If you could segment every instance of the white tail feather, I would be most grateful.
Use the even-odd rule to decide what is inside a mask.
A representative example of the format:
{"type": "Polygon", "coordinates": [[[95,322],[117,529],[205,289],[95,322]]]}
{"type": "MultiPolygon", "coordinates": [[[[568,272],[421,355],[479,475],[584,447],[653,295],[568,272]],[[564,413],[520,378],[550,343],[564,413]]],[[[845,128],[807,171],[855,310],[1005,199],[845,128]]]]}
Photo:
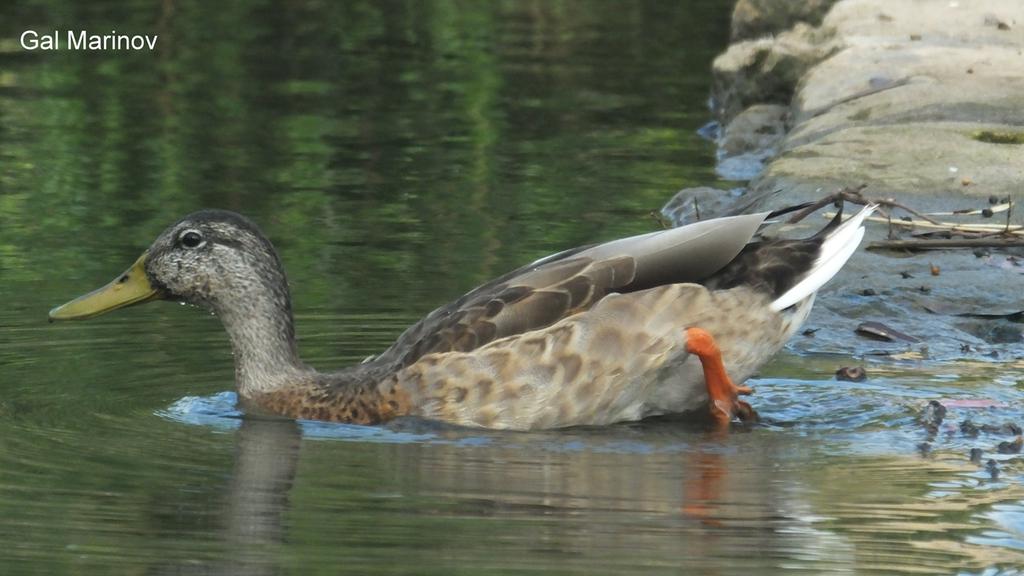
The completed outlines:
{"type": "Polygon", "coordinates": [[[863,225],[866,218],[875,211],[877,205],[869,205],[841,224],[825,238],[818,257],[804,278],[770,304],[773,310],[780,311],[789,307],[812,295],[838,273],[838,272],[857,249],[865,233],[863,225]]]}

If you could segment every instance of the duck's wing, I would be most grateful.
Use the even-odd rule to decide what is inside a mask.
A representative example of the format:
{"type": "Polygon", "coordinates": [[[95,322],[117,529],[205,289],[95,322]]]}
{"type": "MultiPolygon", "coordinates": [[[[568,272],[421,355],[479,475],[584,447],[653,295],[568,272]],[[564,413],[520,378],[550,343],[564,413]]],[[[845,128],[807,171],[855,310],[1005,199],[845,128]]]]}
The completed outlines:
{"type": "Polygon", "coordinates": [[[574,249],[543,258],[478,287],[457,300],[435,310],[403,333],[392,346],[374,360],[389,365],[407,366],[428,353],[473,350],[497,339],[544,328],[566,317],[589,309],[610,292],[625,293],[673,283],[700,282],[722,269],[739,254],[769,215],[765,213],[735,216],[699,222],[686,226],[574,249]]]}
{"type": "Polygon", "coordinates": [[[707,279],[704,284],[711,290],[722,290],[745,285],[772,297],[771,309],[778,311],[786,309],[806,299],[834,277],[856,250],[865,234],[864,222],[876,209],[876,205],[868,205],[844,222],[842,204],[836,215],[830,223],[811,238],[794,240],[780,239],[752,242],[743,247],[740,253],[724,267],[707,279]]]}

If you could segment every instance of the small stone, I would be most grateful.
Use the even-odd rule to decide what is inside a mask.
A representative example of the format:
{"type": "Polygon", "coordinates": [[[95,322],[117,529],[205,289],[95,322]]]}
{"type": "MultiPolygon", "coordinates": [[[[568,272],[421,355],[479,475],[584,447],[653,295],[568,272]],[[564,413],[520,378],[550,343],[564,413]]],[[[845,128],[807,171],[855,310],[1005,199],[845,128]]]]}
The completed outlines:
{"type": "Polygon", "coordinates": [[[999,476],[1000,471],[997,463],[994,459],[990,459],[986,464],[986,469],[989,473],[992,480],[997,480],[999,476]]]}
{"type": "Polygon", "coordinates": [[[861,322],[855,329],[856,334],[877,340],[892,342],[898,340],[914,343],[919,343],[920,339],[894,329],[882,323],[874,321],[861,322]]]}
{"type": "Polygon", "coordinates": [[[875,296],[878,294],[877,293],[874,289],[868,288],[861,290],[861,295],[864,296],[875,296]]]}
{"type": "Polygon", "coordinates": [[[1001,425],[987,424],[982,426],[981,430],[987,433],[1008,436],[1020,436],[1022,432],[1020,427],[1014,423],[1010,422],[1007,422],[1001,425]]]}
{"type": "Polygon", "coordinates": [[[963,435],[970,437],[977,437],[979,434],[979,428],[974,423],[969,420],[966,420],[960,423],[960,430],[963,435]]]}
{"type": "Polygon", "coordinates": [[[983,456],[983,451],[979,448],[971,448],[969,452],[969,457],[971,463],[980,464],[983,456]]]}
{"type": "Polygon", "coordinates": [[[987,26],[992,26],[1002,31],[1006,31],[1011,29],[1011,24],[999,16],[990,13],[985,15],[984,20],[984,24],[987,26]]]}
{"type": "Polygon", "coordinates": [[[1024,446],[1024,436],[1019,436],[1013,441],[1008,441],[1000,442],[996,450],[1001,454],[1016,454],[1021,452],[1022,446],[1024,446]]]}
{"type": "Polygon", "coordinates": [[[863,367],[840,367],[835,373],[836,380],[845,381],[860,382],[867,379],[867,374],[863,367]]]}
{"type": "Polygon", "coordinates": [[[981,211],[981,215],[985,218],[990,218],[992,217],[994,213],[991,209],[987,208],[986,208],[981,211]]]}
{"type": "Polygon", "coordinates": [[[930,400],[921,413],[918,420],[932,433],[936,432],[941,424],[947,412],[946,407],[936,400],[930,400]]]}
{"type": "Polygon", "coordinates": [[[990,195],[988,198],[988,203],[991,205],[995,205],[999,203],[999,197],[995,195],[990,195]]]}

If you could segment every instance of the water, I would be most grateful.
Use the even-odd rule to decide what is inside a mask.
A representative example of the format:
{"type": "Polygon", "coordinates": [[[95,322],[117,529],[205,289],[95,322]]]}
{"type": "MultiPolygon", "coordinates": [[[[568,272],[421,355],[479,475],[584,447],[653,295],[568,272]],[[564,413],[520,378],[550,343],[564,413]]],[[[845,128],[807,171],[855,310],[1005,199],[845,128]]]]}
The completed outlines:
{"type": "Polygon", "coordinates": [[[163,302],[120,312],[86,323],[47,325],[46,310],[119,274],[174,219],[201,206],[238,209],[258,221],[279,248],[291,280],[303,357],[321,369],[337,368],[379,351],[419,315],[511,267],[561,248],[653,229],[650,213],[682,186],[716,184],[713,149],[694,133],[707,119],[708,65],[725,44],[729,3],[707,0],[682,3],[565,2],[270,4],[12,2],[0,12],[0,368],[0,574],[206,574],[767,573],[1009,573],[1024,563],[1024,500],[1019,459],[995,450],[1013,435],[994,431],[966,438],[956,426],[967,418],[979,424],[1020,420],[1021,384],[1018,364],[868,360],[868,382],[835,382],[832,372],[851,358],[786,352],[753,382],[764,425],[722,436],[696,424],[669,420],[541,433],[466,431],[413,420],[374,428],[242,418],[234,408],[230,349],[215,317],[163,302]],[[158,53],[25,53],[15,39],[26,29],[75,28],[161,34],[158,53]],[[916,421],[927,400],[989,400],[988,408],[954,407],[934,434],[916,421]],[[974,446],[985,450],[981,465],[966,459],[974,446]]]}

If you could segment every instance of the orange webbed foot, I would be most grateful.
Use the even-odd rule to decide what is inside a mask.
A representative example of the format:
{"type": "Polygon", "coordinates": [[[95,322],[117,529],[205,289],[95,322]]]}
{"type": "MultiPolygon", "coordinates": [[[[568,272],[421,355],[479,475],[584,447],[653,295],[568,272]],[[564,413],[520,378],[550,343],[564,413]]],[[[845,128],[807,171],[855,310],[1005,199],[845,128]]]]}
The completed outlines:
{"type": "Polygon", "coordinates": [[[743,422],[755,422],[759,419],[756,411],[745,401],[739,400],[738,395],[752,395],[753,391],[749,386],[736,386],[729,377],[722,362],[721,352],[712,335],[701,328],[687,328],[686,333],[686,348],[688,352],[699,357],[703,368],[709,399],[711,414],[719,426],[726,427],[737,417],[743,422]]]}

